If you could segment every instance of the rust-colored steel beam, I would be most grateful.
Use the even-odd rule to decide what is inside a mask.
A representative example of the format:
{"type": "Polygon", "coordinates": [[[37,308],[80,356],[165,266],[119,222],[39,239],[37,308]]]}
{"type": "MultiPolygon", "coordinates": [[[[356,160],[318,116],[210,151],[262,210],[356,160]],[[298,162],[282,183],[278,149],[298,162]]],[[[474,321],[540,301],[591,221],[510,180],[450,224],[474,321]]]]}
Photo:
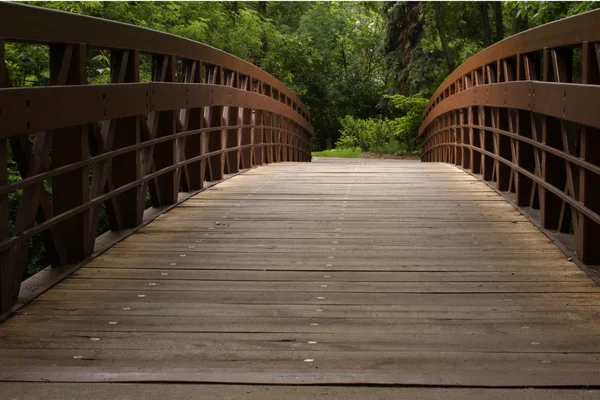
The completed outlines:
{"type": "Polygon", "coordinates": [[[498,191],[515,193],[515,202],[522,208],[539,210],[541,226],[547,230],[574,236],[576,256],[587,265],[600,265],[600,251],[597,244],[600,233],[600,115],[598,111],[600,89],[600,11],[592,11],[581,15],[554,22],[509,38],[478,53],[452,72],[436,91],[425,111],[419,133],[424,137],[422,161],[454,162],[485,180],[493,182],[498,191]],[[455,155],[455,161],[448,155],[455,155]]]}

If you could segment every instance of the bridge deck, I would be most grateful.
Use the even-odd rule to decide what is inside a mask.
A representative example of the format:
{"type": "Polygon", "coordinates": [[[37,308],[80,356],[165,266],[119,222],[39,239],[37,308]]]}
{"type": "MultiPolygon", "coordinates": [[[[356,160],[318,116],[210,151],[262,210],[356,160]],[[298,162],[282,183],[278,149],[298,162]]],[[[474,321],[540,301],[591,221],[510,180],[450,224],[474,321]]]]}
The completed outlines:
{"type": "Polygon", "coordinates": [[[104,253],[41,296],[0,325],[0,379],[44,381],[164,381],[263,383],[358,383],[491,386],[600,385],[600,288],[537,229],[486,185],[450,165],[407,161],[317,159],[314,163],[270,165],[248,171],[202,192],[104,253]]]}

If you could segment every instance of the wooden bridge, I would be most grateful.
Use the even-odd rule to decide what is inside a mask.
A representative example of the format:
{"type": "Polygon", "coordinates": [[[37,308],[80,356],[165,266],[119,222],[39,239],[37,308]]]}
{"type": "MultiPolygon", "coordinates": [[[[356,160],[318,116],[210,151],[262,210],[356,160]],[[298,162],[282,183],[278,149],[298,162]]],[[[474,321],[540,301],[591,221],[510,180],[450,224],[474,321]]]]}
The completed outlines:
{"type": "MultiPolygon", "coordinates": [[[[423,116],[423,161],[310,159],[310,112],[283,84],[259,69],[219,50],[174,36],[112,22],[0,2],[0,204],[0,299],[4,320],[0,325],[0,382],[144,382],[309,385],[399,385],[485,387],[600,387],[600,290],[595,265],[600,264],[600,85],[600,13],[594,12],[553,23],[510,38],[479,53],[453,72],[435,93],[423,116]],[[12,89],[4,58],[4,47],[14,42],[40,43],[50,46],[50,86],[12,89]],[[104,49],[111,57],[111,85],[89,85],[84,74],[90,49],[104,49]],[[22,283],[30,241],[37,236],[43,240],[54,265],[22,283]],[[102,206],[107,212],[111,230],[96,238],[102,206]],[[141,60],[151,60],[152,82],[140,82],[141,60]],[[23,179],[8,184],[7,168],[14,162],[23,179]],[[19,212],[10,220],[8,207],[15,204],[19,212]]],[[[0,390],[34,390],[28,385],[0,384],[0,390]]],[[[274,387],[273,398],[294,396],[274,387]]],[[[237,394],[235,386],[226,386],[223,393],[237,394]]]]}

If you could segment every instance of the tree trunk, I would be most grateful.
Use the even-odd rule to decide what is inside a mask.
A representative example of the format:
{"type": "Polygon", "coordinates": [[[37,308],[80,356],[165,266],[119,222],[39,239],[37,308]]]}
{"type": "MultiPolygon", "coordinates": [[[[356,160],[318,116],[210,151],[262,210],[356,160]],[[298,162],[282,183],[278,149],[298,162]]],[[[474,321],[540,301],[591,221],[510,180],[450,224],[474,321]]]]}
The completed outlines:
{"type": "Polygon", "coordinates": [[[518,14],[518,10],[516,7],[513,11],[512,32],[513,35],[519,33],[528,29],[528,21],[526,16],[524,17],[521,15],[516,15],[518,14]]]}
{"type": "Polygon", "coordinates": [[[484,46],[487,47],[491,45],[491,32],[488,14],[488,9],[489,5],[488,2],[483,1],[479,2],[480,8],[480,13],[481,15],[483,32],[484,46]]]}
{"type": "Polygon", "coordinates": [[[503,7],[501,1],[492,2],[493,6],[496,31],[495,40],[495,43],[504,39],[504,34],[503,17],[502,12],[503,14],[503,7]]]}
{"type": "Polygon", "coordinates": [[[435,19],[436,25],[440,38],[443,50],[447,63],[450,72],[454,70],[455,66],[451,51],[449,47],[443,22],[443,18],[441,8],[441,2],[433,2],[433,5],[435,13],[435,19]]]}

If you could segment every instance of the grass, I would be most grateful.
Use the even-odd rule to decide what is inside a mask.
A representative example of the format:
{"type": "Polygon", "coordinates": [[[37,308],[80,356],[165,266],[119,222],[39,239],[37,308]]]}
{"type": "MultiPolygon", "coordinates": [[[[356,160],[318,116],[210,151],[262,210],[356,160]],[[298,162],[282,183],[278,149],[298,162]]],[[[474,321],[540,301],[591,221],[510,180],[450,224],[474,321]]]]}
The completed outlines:
{"type": "Polygon", "coordinates": [[[360,151],[340,150],[333,149],[329,150],[317,152],[312,152],[312,157],[325,157],[346,158],[358,158],[362,155],[360,151]]]}

